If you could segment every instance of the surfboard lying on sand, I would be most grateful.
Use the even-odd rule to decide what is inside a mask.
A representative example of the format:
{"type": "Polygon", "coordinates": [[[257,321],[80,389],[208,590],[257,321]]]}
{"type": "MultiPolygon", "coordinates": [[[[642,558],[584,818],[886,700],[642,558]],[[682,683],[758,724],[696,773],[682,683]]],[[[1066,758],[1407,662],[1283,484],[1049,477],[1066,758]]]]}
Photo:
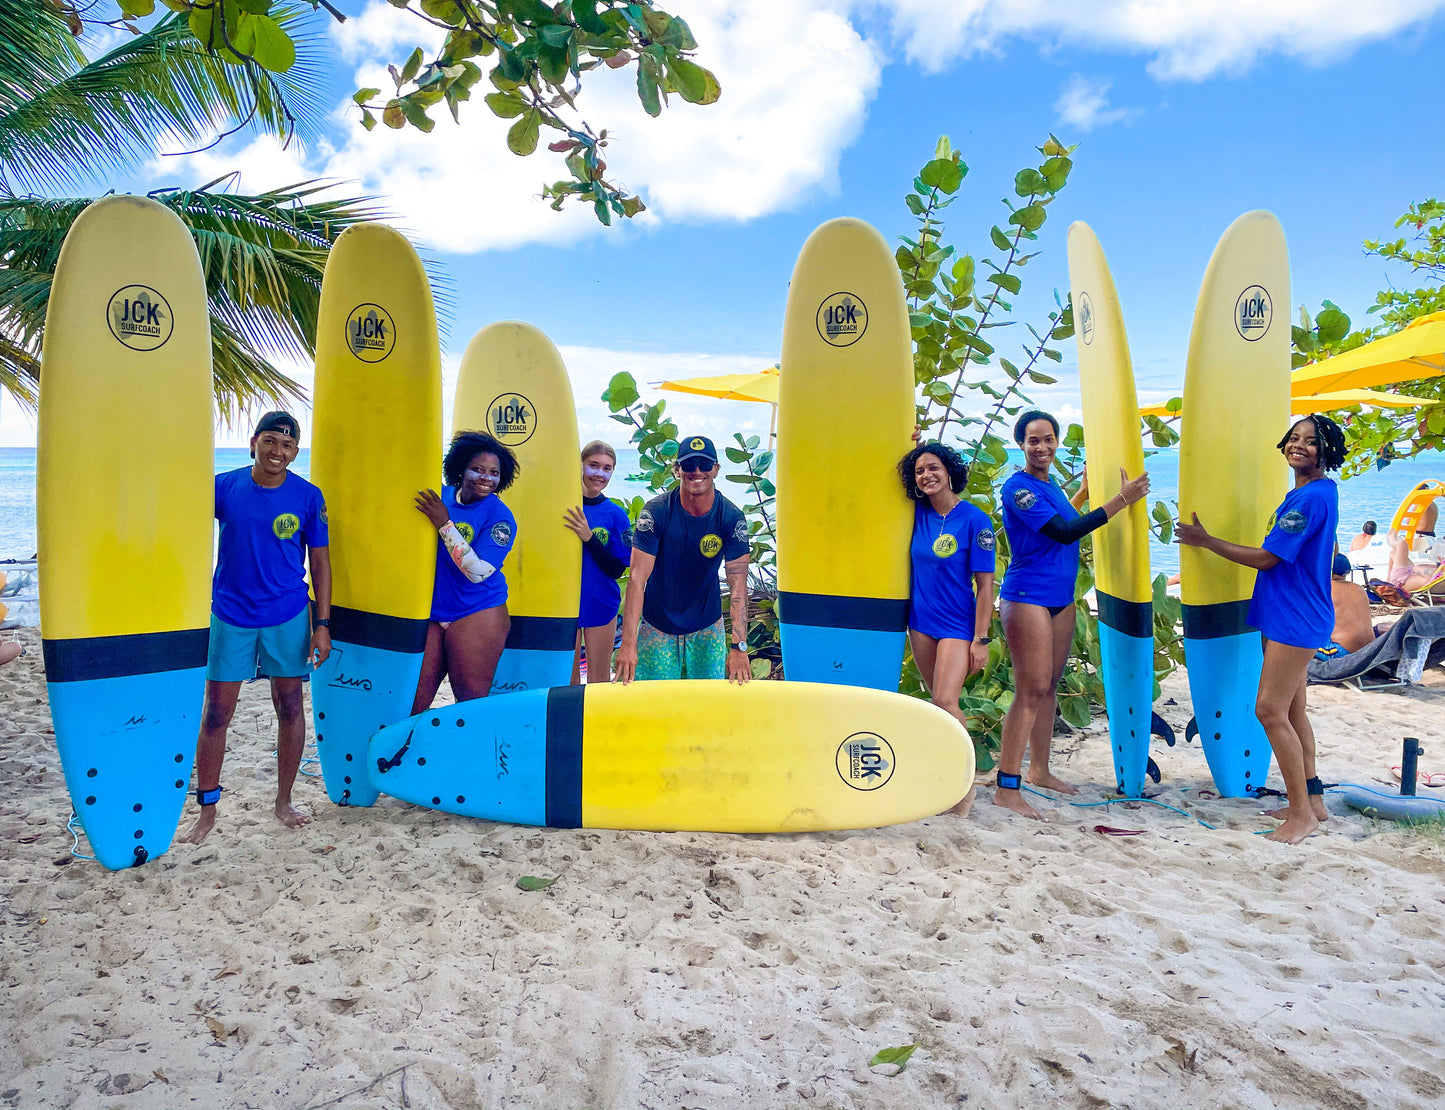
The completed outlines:
{"type": "Polygon", "coordinates": [[[331,618],[332,654],[312,675],[312,702],[318,752],[328,795],[337,804],[370,806],[377,796],[364,769],[368,739],[377,728],[410,715],[420,673],[432,594],[438,535],[413,503],[418,490],[438,487],[442,436],[440,355],[432,294],[422,263],[405,237],[385,225],[370,223],[350,227],[336,240],[327,262],[319,310],[310,477],[326,497],[333,582],[331,618]]]}
{"type": "Polygon", "coordinates": [[[907,822],[940,813],[960,801],[974,781],[974,751],[967,733],[953,717],[920,699],[856,687],[761,681],[740,685],[702,680],[588,685],[495,696],[435,709],[381,730],[371,740],[369,768],[378,789],[402,800],[461,815],[537,826],[744,832],[793,832],[872,827],[907,822]]]}
{"type": "Polygon", "coordinates": [[[43,342],[37,469],[38,564],[46,585],[40,600],[45,665],[57,747],[76,814],[99,861],[112,870],[141,864],[168,851],[186,798],[203,700],[209,629],[214,504],[211,343],[205,283],[191,233],[171,211],[147,198],[114,195],[94,202],[76,219],[63,245],[54,276],[43,342]]]}
{"type": "Polygon", "coordinates": [[[542,331],[526,323],[507,321],[483,327],[470,342],[461,362],[453,416],[453,431],[476,430],[489,433],[514,452],[520,465],[515,483],[500,495],[518,523],[516,540],[503,565],[512,625],[491,687],[494,694],[564,685],[569,683],[578,625],[582,547],[576,535],[562,523],[566,508],[581,505],[580,449],[575,406],[566,368],[557,349],[542,331]]]}
{"type": "MultiPolygon", "coordinates": [[[[1092,536],[1099,625],[1101,668],[1118,791],[1132,798],[1141,795],[1147,767],[1153,703],[1153,627],[1148,518],[1144,499],[1126,508],[1092,536]]],[[[1076,221],[1068,231],[1068,255],[1084,421],[1090,499],[1096,506],[1118,494],[1121,467],[1133,478],[1144,469],[1138,405],[1129,348],[1117,292],[1101,245],[1089,225],[1076,221]]]]}
{"type": "Polygon", "coordinates": [[[1424,822],[1445,822],[1445,798],[1423,795],[1409,796],[1357,784],[1343,783],[1336,789],[1329,790],[1330,794],[1339,794],[1347,806],[1367,816],[1405,823],[1424,822]]]}
{"type": "Polygon", "coordinates": [[[784,673],[789,680],[846,684],[896,691],[901,673],[910,583],[909,546],[913,515],[897,476],[897,462],[908,450],[915,417],[912,343],[904,292],[896,260],[882,236],[862,220],[838,218],[821,225],[806,241],[791,277],[783,332],[778,422],[777,503],[778,611],[784,673]],[[820,460],[836,460],[846,444],[848,465],[821,465],[820,460]]]}
{"type": "MultiPolygon", "coordinates": [[[[1194,513],[1211,534],[1247,546],[1259,546],[1287,486],[1287,467],[1276,445],[1288,427],[1290,356],[1288,252],[1281,224],[1273,214],[1256,210],[1237,218],[1219,241],[1203,278],[1192,329],[1183,396],[1184,423],[1179,458],[1180,519],[1189,521],[1194,513]]],[[[1261,634],[1245,623],[1256,572],[1198,547],[1180,545],[1184,646],[1196,727],[1214,780],[1223,797],[1249,796],[1265,784],[1272,752],[1254,711],[1262,660],[1261,634]]]]}

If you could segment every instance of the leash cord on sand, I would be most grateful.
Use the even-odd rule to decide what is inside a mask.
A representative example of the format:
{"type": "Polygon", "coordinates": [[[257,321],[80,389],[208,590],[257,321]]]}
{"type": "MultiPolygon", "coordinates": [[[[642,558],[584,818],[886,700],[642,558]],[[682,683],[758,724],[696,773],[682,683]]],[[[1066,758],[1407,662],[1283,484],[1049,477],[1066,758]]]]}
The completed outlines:
{"type": "Polygon", "coordinates": [[[83,860],[95,861],[96,857],[83,854],[78,850],[80,835],[80,830],[78,826],[78,813],[72,808],[71,814],[67,822],[66,829],[72,836],[73,841],[70,855],[83,860]]]}
{"type": "MultiPolygon", "coordinates": [[[[1184,810],[1146,797],[1128,798],[1109,799],[1093,802],[1068,802],[1067,804],[1076,808],[1088,808],[1100,806],[1106,806],[1126,802],[1143,802],[1163,808],[1192,819],[1207,829],[1217,831],[1216,827],[1198,818],[1184,810]]],[[[1042,792],[1031,787],[1025,786],[1025,790],[1038,796],[1053,800],[1053,796],[1042,792]]]]}

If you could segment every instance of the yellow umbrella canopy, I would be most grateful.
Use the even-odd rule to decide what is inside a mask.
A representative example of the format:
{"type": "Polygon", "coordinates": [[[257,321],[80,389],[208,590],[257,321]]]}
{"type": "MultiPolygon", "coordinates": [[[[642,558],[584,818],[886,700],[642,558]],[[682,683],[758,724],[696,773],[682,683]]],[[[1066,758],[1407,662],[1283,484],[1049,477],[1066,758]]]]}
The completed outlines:
{"type": "MultiPolygon", "coordinates": [[[[1349,389],[1326,394],[1307,396],[1295,396],[1291,398],[1291,415],[1306,415],[1317,412],[1326,412],[1358,404],[1386,408],[1406,408],[1439,403],[1436,399],[1414,397],[1365,389],[1349,389]]],[[[1140,416],[1156,416],[1162,418],[1181,415],[1182,410],[1170,412],[1166,402],[1140,408],[1140,416]]]]}
{"type": "Polygon", "coordinates": [[[1438,376],[1445,372],[1445,311],[1422,316],[1402,330],[1345,353],[1298,369],[1292,373],[1292,393],[1314,395],[1329,394],[1348,389],[1364,389],[1438,376]]]}
{"type": "Polygon", "coordinates": [[[761,402],[776,405],[778,401],[780,370],[774,365],[758,373],[721,375],[663,381],[657,385],[659,389],[713,397],[720,399],[761,402]]]}

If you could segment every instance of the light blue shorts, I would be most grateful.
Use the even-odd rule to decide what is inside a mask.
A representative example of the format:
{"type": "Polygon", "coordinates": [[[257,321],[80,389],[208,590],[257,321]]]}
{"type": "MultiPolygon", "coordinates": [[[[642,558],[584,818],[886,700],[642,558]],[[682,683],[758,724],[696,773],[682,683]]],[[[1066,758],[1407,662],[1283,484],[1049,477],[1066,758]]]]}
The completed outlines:
{"type": "Polygon", "coordinates": [[[310,671],[311,624],[309,604],[295,616],[282,624],[260,628],[245,628],[231,625],[212,613],[207,670],[207,680],[223,682],[244,682],[260,677],[307,677],[310,671]]]}

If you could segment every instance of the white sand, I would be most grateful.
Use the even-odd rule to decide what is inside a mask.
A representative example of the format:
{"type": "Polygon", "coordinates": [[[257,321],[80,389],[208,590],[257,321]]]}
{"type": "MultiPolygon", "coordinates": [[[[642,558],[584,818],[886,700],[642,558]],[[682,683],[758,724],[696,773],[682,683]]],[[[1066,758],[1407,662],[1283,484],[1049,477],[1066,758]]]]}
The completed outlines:
{"type": "MultiPolygon", "coordinates": [[[[37,637],[26,631],[29,654],[0,672],[0,879],[5,901],[0,956],[0,1105],[31,1107],[1042,1107],[1438,1107],[1445,1102],[1445,838],[1343,814],[1300,849],[1263,841],[1259,802],[1198,800],[1208,775],[1197,745],[1157,751],[1165,777],[1159,800],[1190,809],[1219,830],[1155,807],[1049,808],[1048,825],[1026,824],[983,802],[971,821],[941,818],[894,829],[822,836],[745,836],[538,830],[473,822],[385,801],[373,810],[340,810],[327,803],[319,778],[302,781],[297,800],[318,816],[297,834],[272,818],[274,724],[263,686],[247,687],[232,737],[219,827],[202,847],[178,846],[150,866],[115,874],[69,856],[68,803],[51,738],[37,637]],[[901,1075],[868,1069],[874,1051],[917,1041],[920,1047],[901,1075]],[[514,886],[519,875],[558,876],[550,890],[529,894],[514,886]],[[1095,834],[1095,824],[1146,830],[1125,840],[1095,834]]],[[[1445,769],[1445,675],[1433,671],[1427,688],[1400,694],[1311,689],[1326,780],[1385,781],[1406,733],[1425,742],[1425,767],[1445,769]]],[[[1057,768],[1097,801],[1110,783],[1107,744],[1094,732],[1060,740],[1057,768]]],[[[1188,688],[1181,674],[1167,685],[1165,714],[1183,736],[1188,688]]]]}

